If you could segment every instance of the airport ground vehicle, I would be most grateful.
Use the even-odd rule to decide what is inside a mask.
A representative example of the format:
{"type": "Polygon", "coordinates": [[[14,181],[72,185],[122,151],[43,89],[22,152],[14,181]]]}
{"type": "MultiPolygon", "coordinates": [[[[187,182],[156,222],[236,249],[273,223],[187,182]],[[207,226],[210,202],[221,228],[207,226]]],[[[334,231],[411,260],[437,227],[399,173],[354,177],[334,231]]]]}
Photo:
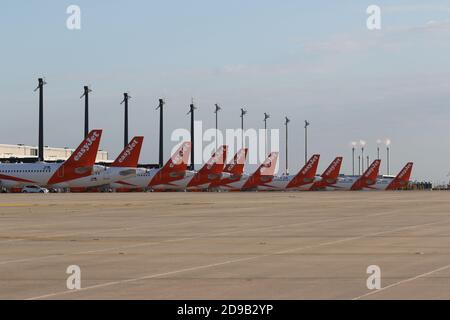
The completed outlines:
{"type": "Polygon", "coordinates": [[[49,193],[49,190],[45,188],[35,185],[27,185],[23,187],[21,191],[23,193],[49,193]]]}

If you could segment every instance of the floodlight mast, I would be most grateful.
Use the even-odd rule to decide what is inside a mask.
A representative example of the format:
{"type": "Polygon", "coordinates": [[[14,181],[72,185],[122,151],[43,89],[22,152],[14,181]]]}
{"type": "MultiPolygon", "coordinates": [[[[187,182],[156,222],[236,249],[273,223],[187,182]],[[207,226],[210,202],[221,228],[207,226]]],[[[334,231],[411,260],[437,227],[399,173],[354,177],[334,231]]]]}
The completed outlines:
{"type": "Polygon", "coordinates": [[[160,112],[159,129],[159,167],[162,168],[164,164],[163,147],[163,131],[164,133],[163,124],[164,126],[163,119],[163,111],[165,103],[164,99],[160,98],[158,107],[155,109],[158,110],[158,108],[160,112]]]}
{"type": "Polygon", "coordinates": [[[93,91],[88,87],[90,86],[84,86],[84,92],[80,99],[84,98],[85,104],[84,124],[84,137],[87,138],[89,131],[89,93],[93,91]]]}
{"type": "Polygon", "coordinates": [[[241,142],[242,148],[245,148],[244,131],[244,117],[247,113],[247,109],[246,111],[244,108],[241,108],[241,116],[240,114],[241,120],[241,135],[242,140],[241,142]]]}
{"type": "Polygon", "coordinates": [[[127,92],[123,94],[124,98],[121,103],[122,104],[124,104],[124,148],[127,146],[128,142],[128,103],[131,98],[131,96],[127,92]]]}
{"type": "Polygon", "coordinates": [[[222,109],[216,102],[215,107],[215,111],[214,109],[215,117],[215,121],[216,137],[216,151],[218,148],[218,114],[221,109],[222,111],[222,109]]]}
{"type": "Polygon", "coordinates": [[[38,86],[34,89],[34,93],[35,92],[39,90],[39,120],[38,145],[38,161],[44,161],[44,110],[43,91],[43,87],[47,84],[44,79],[45,78],[39,78],[38,81],[38,86]]]}
{"type": "Polygon", "coordinates": [[[195,157],[194,148],[195,150],[194,141],[195,134],[194,131],[194,122],[195,120],[194,115],[194,111],[197,109],[194,104],[194,100],[192,98],[192,101],[190,105],[190,109],[188,113],[187,112],[188,116],[190,113],[191,117],[191,133],[190,131],[191,137],[191,161],[190,170],[195,170],[195,157]]]}

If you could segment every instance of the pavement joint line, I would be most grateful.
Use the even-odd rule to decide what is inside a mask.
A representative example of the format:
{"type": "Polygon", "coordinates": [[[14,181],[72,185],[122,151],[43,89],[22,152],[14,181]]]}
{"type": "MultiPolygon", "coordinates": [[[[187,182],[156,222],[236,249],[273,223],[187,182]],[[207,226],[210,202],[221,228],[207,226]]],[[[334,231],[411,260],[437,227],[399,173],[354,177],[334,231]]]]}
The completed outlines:
{"type": "MultiPolygon", "coordinates": [[[[146,228],[149,226],[138,226],[136,227],[119,227],[107,229],[99,231],[92,231],[74,232],[70,233],[58,234],[47,236],[31,235],[27,235],[30,237],[34,237],[46,239],[49,239],[61,237],[68,236],[96,234],[114,231],[122,231],[137,230],[146,228]]],[[[0,241],[0,245],[3,243],[8,243],[26,241],[31,239],[25,238],[21,238],[17,239],[4,240],[0,241]]],[[[195,222],[193,221],[189,221],[187,222],[179,223],[175,223],[164,225],[161,227],[175,226],[189,224],[195,222]]],[[[210,220],[195,221],[197,223],[206,222],[210,220]]]]}
{"type": "Polygon", "coordinates": [[[243,258],[229,260],[211,264],[180,269],[162,273],[155,274],[134,278],[123,280],[114,281],[82,288],[78,290],[69,290],[46,294],[44,295],[28,298],[25,300],[36,300],[48,298],[95,289],[145,280],[162,277],[170,275],[211,268],[240,262],[244,262],[286,253],[298,251],[340,243],[352,241],[395,232],[438,224],[442,224],[450,221],[450,219],[446,219],[438,221],[422,224],[402,227],[391,230],[371,233],[357,237],[353,237],[322,243],[315,245],[306,246],[279,251],[243,258]]]}
{"type": "Polygon", "coordinates": [[[255,228],[240,230],[236,230],[220,232],[212,232],[200,235],[181,238],[177,238],[154,242],[146,242],[124,246],[91,250],[66,254],[55,254],[39,257],[26,258],[10,260],[0,261],[0,266],[8,264],[44,260],[58,257],[67,256],[90,254],[125,249],[135,248],[156,245],[165,243],[178,242],[200,239],[209,236],[217,236],[233,234],[233,233],[248,232],[281,228],[289,226],[294,226],[315,224],[339,221],[358,218],[369,218],[384,215],[388,215],[398,211],[397,209],[386,212],[361,216],[350,216],[339,218],[312,221],[308,222],[303,222],[292,224],[286,224],[274,226],[270,226],[255,228]]]}

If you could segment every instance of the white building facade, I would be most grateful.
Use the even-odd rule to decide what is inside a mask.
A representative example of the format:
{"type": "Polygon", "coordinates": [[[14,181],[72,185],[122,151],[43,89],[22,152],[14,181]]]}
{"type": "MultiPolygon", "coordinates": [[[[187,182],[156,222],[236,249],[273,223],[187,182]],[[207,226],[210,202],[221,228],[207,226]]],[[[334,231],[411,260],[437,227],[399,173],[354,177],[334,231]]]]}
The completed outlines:
{"type": "MultiPolygon", "coordinates": [[[[38,147],[32,146],[18,145],[14,145],[0,144],[0,159],[6,160],[10,158],[33,158],[38,156],[38,147]]],[[[67,160],[76,149],[62,148],[48,147],[44,147],[44,161],[56,161],[67,160]]],[[[96,162],[108,162],[108,151],[99,150],[97,154],[96,162]]]]}

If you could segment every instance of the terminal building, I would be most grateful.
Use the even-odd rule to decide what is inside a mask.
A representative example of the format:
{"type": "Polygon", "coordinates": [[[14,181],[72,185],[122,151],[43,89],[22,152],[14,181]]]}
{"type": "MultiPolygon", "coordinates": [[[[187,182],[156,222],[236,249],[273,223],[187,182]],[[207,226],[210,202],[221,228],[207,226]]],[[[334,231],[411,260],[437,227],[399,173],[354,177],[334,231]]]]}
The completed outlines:
{"type": "MultiPolygon", "coordinates": [[[[0,162],[33,162],[37,161],[38,155],[38,147],[34,146],[28,146],[20,144],[18,145],[14,145],[0,144],[0,162]]],[[[76,149],[64,148],[59,148],[44,146],[44,161],[51,162],[63,161],[68,159],[76,149]]],[[[97,155],[96,162],[108,162],[108,151],[99,150],[97,155]]]]}

